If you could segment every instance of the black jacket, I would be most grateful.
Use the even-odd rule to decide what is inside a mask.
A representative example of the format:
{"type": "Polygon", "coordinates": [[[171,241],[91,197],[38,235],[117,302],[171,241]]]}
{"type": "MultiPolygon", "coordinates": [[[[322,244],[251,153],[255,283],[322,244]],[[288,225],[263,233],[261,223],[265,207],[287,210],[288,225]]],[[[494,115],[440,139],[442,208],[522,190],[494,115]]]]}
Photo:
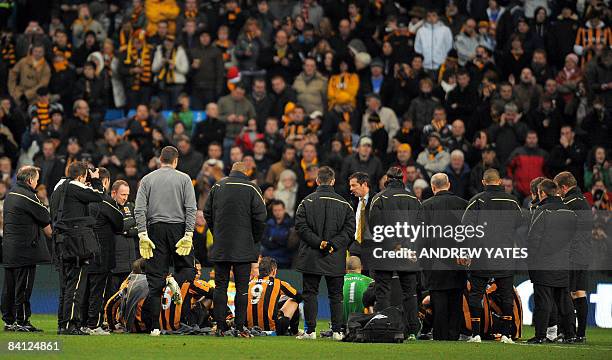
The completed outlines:
{"type": "Polygon", "coordinates": [[[267,214],[265,203],[259,188],[249,181],[248,177],[242,173],[233,171],[229,176],[218,181],[211,189],[204,208],[204,216],[214,239],[209,258],[213,262],[256,262],[259,254],[259,243],[264,233],[267,214]]]}
{"type": "Polygon", "coordinates": [[[214,118],[207,118],[206,121],[202,121],[196,124],[192,136],[192,145],[194,149],[202,154],[207,154],[209,144],[215,141],[222,145],[225,135],[225,130],[226,126],[224,122],[214,118]]]}
{"type": "MultiPolygon", "coordinates": [[[[456,226],[461,224],[462,215],[467,205],[467,201],[455,195],[449,191],[441,191],[422,203],[421,219],[425,225],[456,226]]],[[[465,269],[456,263],[456,259],[452,258],[445,259],[441,258],[430,258],[420,257],[420,263],[422,267],[427,288],[430,290],[442,290],[464,288],[466,279],[466,273],[465,269]]],[[[453,237],[446,237],[442,234],[441,238],[433,237],[428,237],[418,240],[419,249],[424,249],[428,252],[430,249],[451,248],[460,247],[460,243],[453,237]]]]}
{"type": "Polygon", "coordinates": [[[331,276],[343,276],[345,272],[347,248],[355,236],[355,216],[352,207],[338,194],[334,190],[332,186],[326,185],[320,185],[315,192],[307,196],[298,206],[295,217],[295,227],[300,239],[298,254],[296,261],[296,269],[303,273],[331,276]],[[320,244],[324,240],[334,245],[335,251],[331,254],[320,249],[320,244]]]}
{"type": "Polygon", "coordinates": [[[489,257],[484,248],[497,250],[507,248],[515,248],[516,233],[522,222],[522,214],[520,206],[514,196],[506,193],[502,185],[486,185],[484,191],[471,198],[462,218],[463,226],[471,225],[475,227],[481,227],[482,233],[476,231],[476,235],[465,240],[465,247],[483,249],[479,257],[471,260],[472,275],[482,277],[507,277],[513,275],[515,266],[514,257],[504,255],[502,259],[494,256],[489,257]]]}
{"type": "Polygon", "coordinates": [[[559,197],[549,197],[540,202],[539,207],[535,210],[534,217],[530,226],[528,237],[528,258],[529,274],[532,282],[537,285],[557,287],[567,287],[569,283],[569,275],[568,268],[570,257],[570,247],[576,233],[577,215],[567,207],[559,197]]]}
{"type": "Polygon", "coordinates": [[[390,226],[394,227],[398,224],[418,225],[421,202],[413,195],[406,190],[402,181],[392,180],[387,183],[386,188],[374,196],[370,206],[369,221],[370,230],[373,235],[372,239],[365,239],[363,252],[371,270],[400,271],[415,271],[419,270],[417,263],[406,257],[414,254],[408,253],[415,251],[418,239],[402,236],[386,236],[386,231],[382,231],[383,227],[390,226]],[[389,258],[387,254],[391,252],[398,254],[397,251],[401,251],[401,258],[389,258]]]}
{"type": "Polygon", "coordinates": [[[4,231],[2,241],[2,262],[5,267],[16,267],[33,265],[50,260],[49,252],[46,241],[41,229],[50,224],[50,212],[38,199],[34,190],[28,184],[18,182],[5,197],[4,204],[4,231]]]}
{"type": "Polygon", "coordinates": [[[95,220],[91,215],[89,207],[89,203],[102,202],[104,189],[99,179],[92,179],[91,187],[74,180],[67,178],[62,178],[56,186],[55,190],[50,199],[50,206],[51,218],[55,221],[58,214],[59,206],[63,191],[58,191],[60,186],[66,186],[64,207],[62,217],[57,219],[57,223],[53,224],[55,230],[65,230],[75,225],[89,227],[93,228],[95,220]],[[66,180],[70,183],[65,184],[66,180]]]}
{"type": "Polygon", "coordinates": [[[565,205],[577,215],[577,227],[575,236],[572,240],[570,247],[570,262],[575,264],[584,265],[590,265],[592,258],[592,243],[593,215],[590,206],[584,197],[579,187],[574,187],[568,191],[563,199],[565,205]]]}
{"type": "Polygon", "coordinates": [[[137,234],[138,232],[134,215],[134,203],[128,202],[120,209],[123,214],[123,224],[122,233],[114,235],[115,243],[115,266],[112,270],[112,272],[117,274],[124,273],[129,273],[132,269],[132,263],[140,256],[137,252],[137,234]]]}
{"type": "Polygon", "coordinates": [[[93,260],[89,268],[89,273],[107,273],[115,267],[115,234],[121,233],[123,229],[123,212],[119,210],[118,205],[115,200],[111,198],[108,194],[103,194],[103,201],[89,204],[89,209],[92,216],[95,216],[96,222],[94,226],[94,230],[100,247],[100,255],[93,260]]]}
{"type": "MultiPolygon", "coordinates": [[[[362,236],[362,242],[367,239],[371,240],[372,235],[368,224],[369,222],[369,218],[370,206],[375,195],[375,193],[370,192],[367,200],[365,205],[364,224],[362,236]]],[[[361,258],[362,265],[365,270],[370,268],[367,266],[365,258],[362,253],[362,245],[357,242],[355,237],[349,246],[349,252],[351,256],[357,256],[361,258]]],[[[355,213],[355,223],[356,227],[359,219],[358,207],[360,199],[353,196],[352,199],[352,207],[355,213]]]]}

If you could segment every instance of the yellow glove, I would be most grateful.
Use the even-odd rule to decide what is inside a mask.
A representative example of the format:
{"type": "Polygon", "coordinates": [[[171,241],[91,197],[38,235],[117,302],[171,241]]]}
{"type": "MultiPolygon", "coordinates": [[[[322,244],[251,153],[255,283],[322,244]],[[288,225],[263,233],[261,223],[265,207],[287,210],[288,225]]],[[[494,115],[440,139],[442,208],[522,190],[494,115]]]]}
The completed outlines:
{"type": "Polygon", "coordinates": [[[139,248],[140,254],[144,259],[148,259],[153,257],[153,249],[155,249],[155,246],[148,236],[147,232],[146,231],[144,232],[138,233],[139,241],[139,248]]]}
{"type": "Polygon", "coordinates": [[[192,248],[192,244],[193,232],[186,232],[183,238],[182,238],[177,242],[176,247],[176,253],[181,256],[185,256],[190,254],[192,248]]]}

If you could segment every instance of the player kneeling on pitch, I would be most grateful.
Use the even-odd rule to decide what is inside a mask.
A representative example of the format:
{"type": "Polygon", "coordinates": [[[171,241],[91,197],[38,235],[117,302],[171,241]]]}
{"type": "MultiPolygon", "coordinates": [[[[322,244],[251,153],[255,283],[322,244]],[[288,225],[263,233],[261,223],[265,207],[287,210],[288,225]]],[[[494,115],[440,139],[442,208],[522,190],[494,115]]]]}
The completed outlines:
{"type": "Polygon", "coordinates": [[[150,302],[145,301],[149,292],[147,278],[145,274],[145,261],[142,257],[134,262],[132,272],[122,284],[119,291],[110,298],[105,307],[105,322],[111,331],[118,332],[147,333],[158,328],[170,332],[184,333],[184,325],[191,327],[197,324],[193,322],[193,318],[200,318],[200,316],[194,316],[193,312],[202,308],[199,304],[205,303],[205,308],[209,308],[213,297],[214,288],[205,281],[196,278],[178,285],[172,276],[166,276],[166,285],[163,289],[161,299],[161,315],[157,324],[150,324],[150,302]]]}
{"type": "Polygon", "coordinates": [[[249,281],[248,296],[247,323],[249,328],[257,327],[264,331],[275,331],[276,335],[298,335],[299,315],[298,306],[302,299],[300,293],[292,286],[288,283],[277,278],[277,261],[269,257],[263,257],[259,263],[259,276],[249,281]]]}

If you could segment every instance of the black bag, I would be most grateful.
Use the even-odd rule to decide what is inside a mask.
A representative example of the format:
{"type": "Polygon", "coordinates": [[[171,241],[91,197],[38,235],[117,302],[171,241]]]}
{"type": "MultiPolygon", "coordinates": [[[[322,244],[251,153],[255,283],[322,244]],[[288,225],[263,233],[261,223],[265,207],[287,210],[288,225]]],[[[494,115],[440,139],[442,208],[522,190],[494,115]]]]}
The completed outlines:
{"type": "Polygon", "coordinates": [[[374,343],[402,343],[405,339],[404,335],[403,312],[400,307],[391,306],[377,313],[371,314],[362,314],[356,313],[349,316],[347,327],[347,332],[344,341],[351,342],[374,343]]]}
{"type": "Polygon", "coordinates": [[[60,262],[68,260],[78,262],[82,260],[90,259],[100,253],[100,246],[91,226],[95,222],[92,218],[89,224],[86,220],[77,224],[68,225],[63,223],[62,215],[67,191],[70,180],[66,179],[64,183],[55,191],[62,191],[58,208],[53,220],[54,234],[53,232],[54,258],[60,262]]]}

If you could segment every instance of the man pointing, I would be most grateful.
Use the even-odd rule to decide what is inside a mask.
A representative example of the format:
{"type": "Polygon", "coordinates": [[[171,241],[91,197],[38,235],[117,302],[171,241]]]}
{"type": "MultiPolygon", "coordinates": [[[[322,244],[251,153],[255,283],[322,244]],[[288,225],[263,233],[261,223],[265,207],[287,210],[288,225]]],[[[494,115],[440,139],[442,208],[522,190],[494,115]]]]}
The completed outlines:
{"type": "Polygon", "coordinates": [[[147,259],[145,270],[149,291],[148,296],[145,302],[151,310],[148,319],[143,319],[151,329],[151,335],[159,335],[159,320],[161,308],[161,297],[171,263],[174,268],[174,277],[178,283],[182,283],[186,280],[192,280],[195,276],[195,258],[192,251],[192,242],[196,213],[196,202],[194,189],[191,180],[188,175],[176,170],[179,155],[177,149],[171,146],[167,146],[162,149],[160,157],[161,168],[156,170],[142,178],[137,194],[135,209],[135,217],[137,222],[140,253],[143,258],[147,259]]]}

